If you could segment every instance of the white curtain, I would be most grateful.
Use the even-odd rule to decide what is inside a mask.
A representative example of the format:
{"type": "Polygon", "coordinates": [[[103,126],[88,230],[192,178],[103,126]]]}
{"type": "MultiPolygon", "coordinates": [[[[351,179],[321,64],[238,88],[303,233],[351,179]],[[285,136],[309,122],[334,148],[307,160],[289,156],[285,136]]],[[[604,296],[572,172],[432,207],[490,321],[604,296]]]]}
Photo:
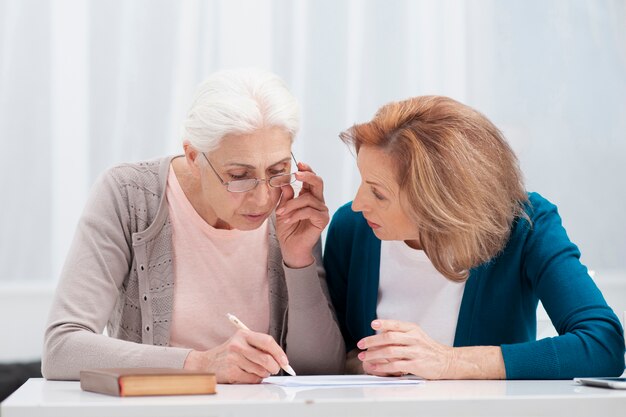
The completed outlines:
{"type": "Polygon", "coordinates": [[[294,148],[296,157],[311,164],[325,179],[327,200],[331,213],[353,197],[359,180],[352,155],[336,135],[353,123],[368,120],[382,103],[423,94],[445,94],[480,109],[502,129],[518,153],[530,190],[537,190],[559,205],[571,238],[583,249],[583,260],[598,270],[626,272],[626,176],[622,167],[626,156],[626,4],[619,0],[414,1],[262,0],[187,1],[183,0],[127,0],[75,1],[0,0],[0,191],[0,283],[55,282],[91,184],[99,173],[117,162],[141,160],[180,152],[179,126],[197,84],[211,72],[225,67],[258,66],[272,70],[284,78],[302,104],[303,126],[294,148]]]}

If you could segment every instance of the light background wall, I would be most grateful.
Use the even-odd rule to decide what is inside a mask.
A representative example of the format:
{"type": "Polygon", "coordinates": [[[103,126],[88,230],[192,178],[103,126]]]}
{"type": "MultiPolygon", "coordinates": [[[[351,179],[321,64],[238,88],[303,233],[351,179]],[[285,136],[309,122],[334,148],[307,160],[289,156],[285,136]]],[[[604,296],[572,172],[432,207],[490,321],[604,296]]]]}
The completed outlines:
{"type": "Polygon", "coordinates": [[[326,200],[331,212],[353,197],[359,180],[352,155],[336,135],[353,123],[365,121],[385,102],[426,94],[448,95],[480,110],[502,129],[519,156],[529,190],[538,191],[558,205],[571,239],[581,247],[583,262],[596,271],[597,281],[616,312],[626,311],[626,176],[623,168],[626,157],[626,3],[621,0],[424,0],[420,1],[346,0],[217,0],[213,1],[119,0],[80,1],[0,0],[0,191],[0,334],[13,334],[13,342],[0,347],[0,360],[37,357],[50,297],[89,189],[99,172],[118,162],[140,160],[180,152],[179,127],[197,84],[211,72],[227,67],[260,66],[280,74],[302,104],[303,125],[293,150],[299,159],[309,163],[326,181],[326,200]]]}

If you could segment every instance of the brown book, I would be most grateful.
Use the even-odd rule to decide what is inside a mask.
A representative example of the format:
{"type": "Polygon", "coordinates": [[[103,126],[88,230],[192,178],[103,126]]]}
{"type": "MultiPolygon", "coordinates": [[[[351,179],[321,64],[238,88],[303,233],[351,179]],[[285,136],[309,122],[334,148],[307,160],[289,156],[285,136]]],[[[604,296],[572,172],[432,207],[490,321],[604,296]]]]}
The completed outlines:
{"type": "Polygon", "coordinates": [[[216,393],[216,379],[214,374],[169,368],[102,368],[98,369],[88,369],[80,371],[80,384],[82,390],[117,396],[140,396],[163,395],[191,395],[212,394],[216,393]]]}

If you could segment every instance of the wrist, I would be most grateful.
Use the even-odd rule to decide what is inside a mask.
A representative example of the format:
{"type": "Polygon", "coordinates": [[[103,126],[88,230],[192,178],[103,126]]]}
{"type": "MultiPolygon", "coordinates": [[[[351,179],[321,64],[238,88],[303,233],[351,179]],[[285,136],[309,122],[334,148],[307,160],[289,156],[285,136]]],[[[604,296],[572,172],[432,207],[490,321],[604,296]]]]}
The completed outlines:
{"type": "Polygon", "coordinates": [[[448,380],[455,379],[455,368],[457,365],[457,348],[450,347],[447,352],[445,356],[446,360],[443,366],[442,373],[438,379],[443,380],[448,380]]]}
{"type": "Polygon", "coordinates": [[[293,269],[298,269],[305,268],[311,265],[315,262],[315,258],[309,254],[308,256],[294,257],[283,256],[283,262],[286,267],[293,269]]]}
{"type": "Polygon", "coordinates": [[[473,346],[467,347],[453,348],[448,370],[444,378],[447,379],[506,379],[506,374],[500,346],[473,346]]]}
{"type": "Polygon", "coordinates": [[[199,351],[193,350],[190,351],[185,360],[183,367],[183,369],[190,370],[200,370],[205,371],[208,367],[208,363],[205,353],[199,351]]]}

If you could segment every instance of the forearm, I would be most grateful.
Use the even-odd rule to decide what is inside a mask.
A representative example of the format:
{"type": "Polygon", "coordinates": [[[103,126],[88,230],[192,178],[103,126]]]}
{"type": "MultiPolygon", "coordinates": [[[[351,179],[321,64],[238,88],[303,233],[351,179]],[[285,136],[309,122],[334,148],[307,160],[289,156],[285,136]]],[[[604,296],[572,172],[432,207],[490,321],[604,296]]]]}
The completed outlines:
{"type": "Polygon", "coordinates": [[[42,359],[42,375],[48,379],[63,380],[78,380],[80,371],[87,368],[157,367],[182,369],[185,359],[191,350],[185,349],[147,345],[125,341],[83,330],[78,330],[63,334],[55,334],[47,336],[42,359]]]}
{"type": "Polygon", "coordinates": [[[506,363],[507,379],[570,379],[580,375],[591,376],[619,376],[624,370],[624,342],[621,335],[621,331],[613,330],[619,325],[616,318],[614,327],[610,322],[596,323],[596,329],[593,322],[585,324],[579,321],[576,325],[580,331],[566,333],[556,337],[542,339],[530,342],[506,345],[502,346],[503,357],[506,363]]]}
{"type": "Polygon", "coordinates": [[[472,347],[466,347],[452,348],[448,367],[444,372],[441,379],[506,379],[506,373],[501,348],[497,346],[476,346],[472,347]]]}
{"type": "Polygon", "coordinates": [[[345,349],[342,336],[327,297],[323,289],[323,278],[320,278],[316,263],[305,268],[299,269],[285,268],[285,272],[289,297],[289,303],[286,344],[290,364],[298,373],[307,374],[331,374],[344,373],[345,349]]]}

